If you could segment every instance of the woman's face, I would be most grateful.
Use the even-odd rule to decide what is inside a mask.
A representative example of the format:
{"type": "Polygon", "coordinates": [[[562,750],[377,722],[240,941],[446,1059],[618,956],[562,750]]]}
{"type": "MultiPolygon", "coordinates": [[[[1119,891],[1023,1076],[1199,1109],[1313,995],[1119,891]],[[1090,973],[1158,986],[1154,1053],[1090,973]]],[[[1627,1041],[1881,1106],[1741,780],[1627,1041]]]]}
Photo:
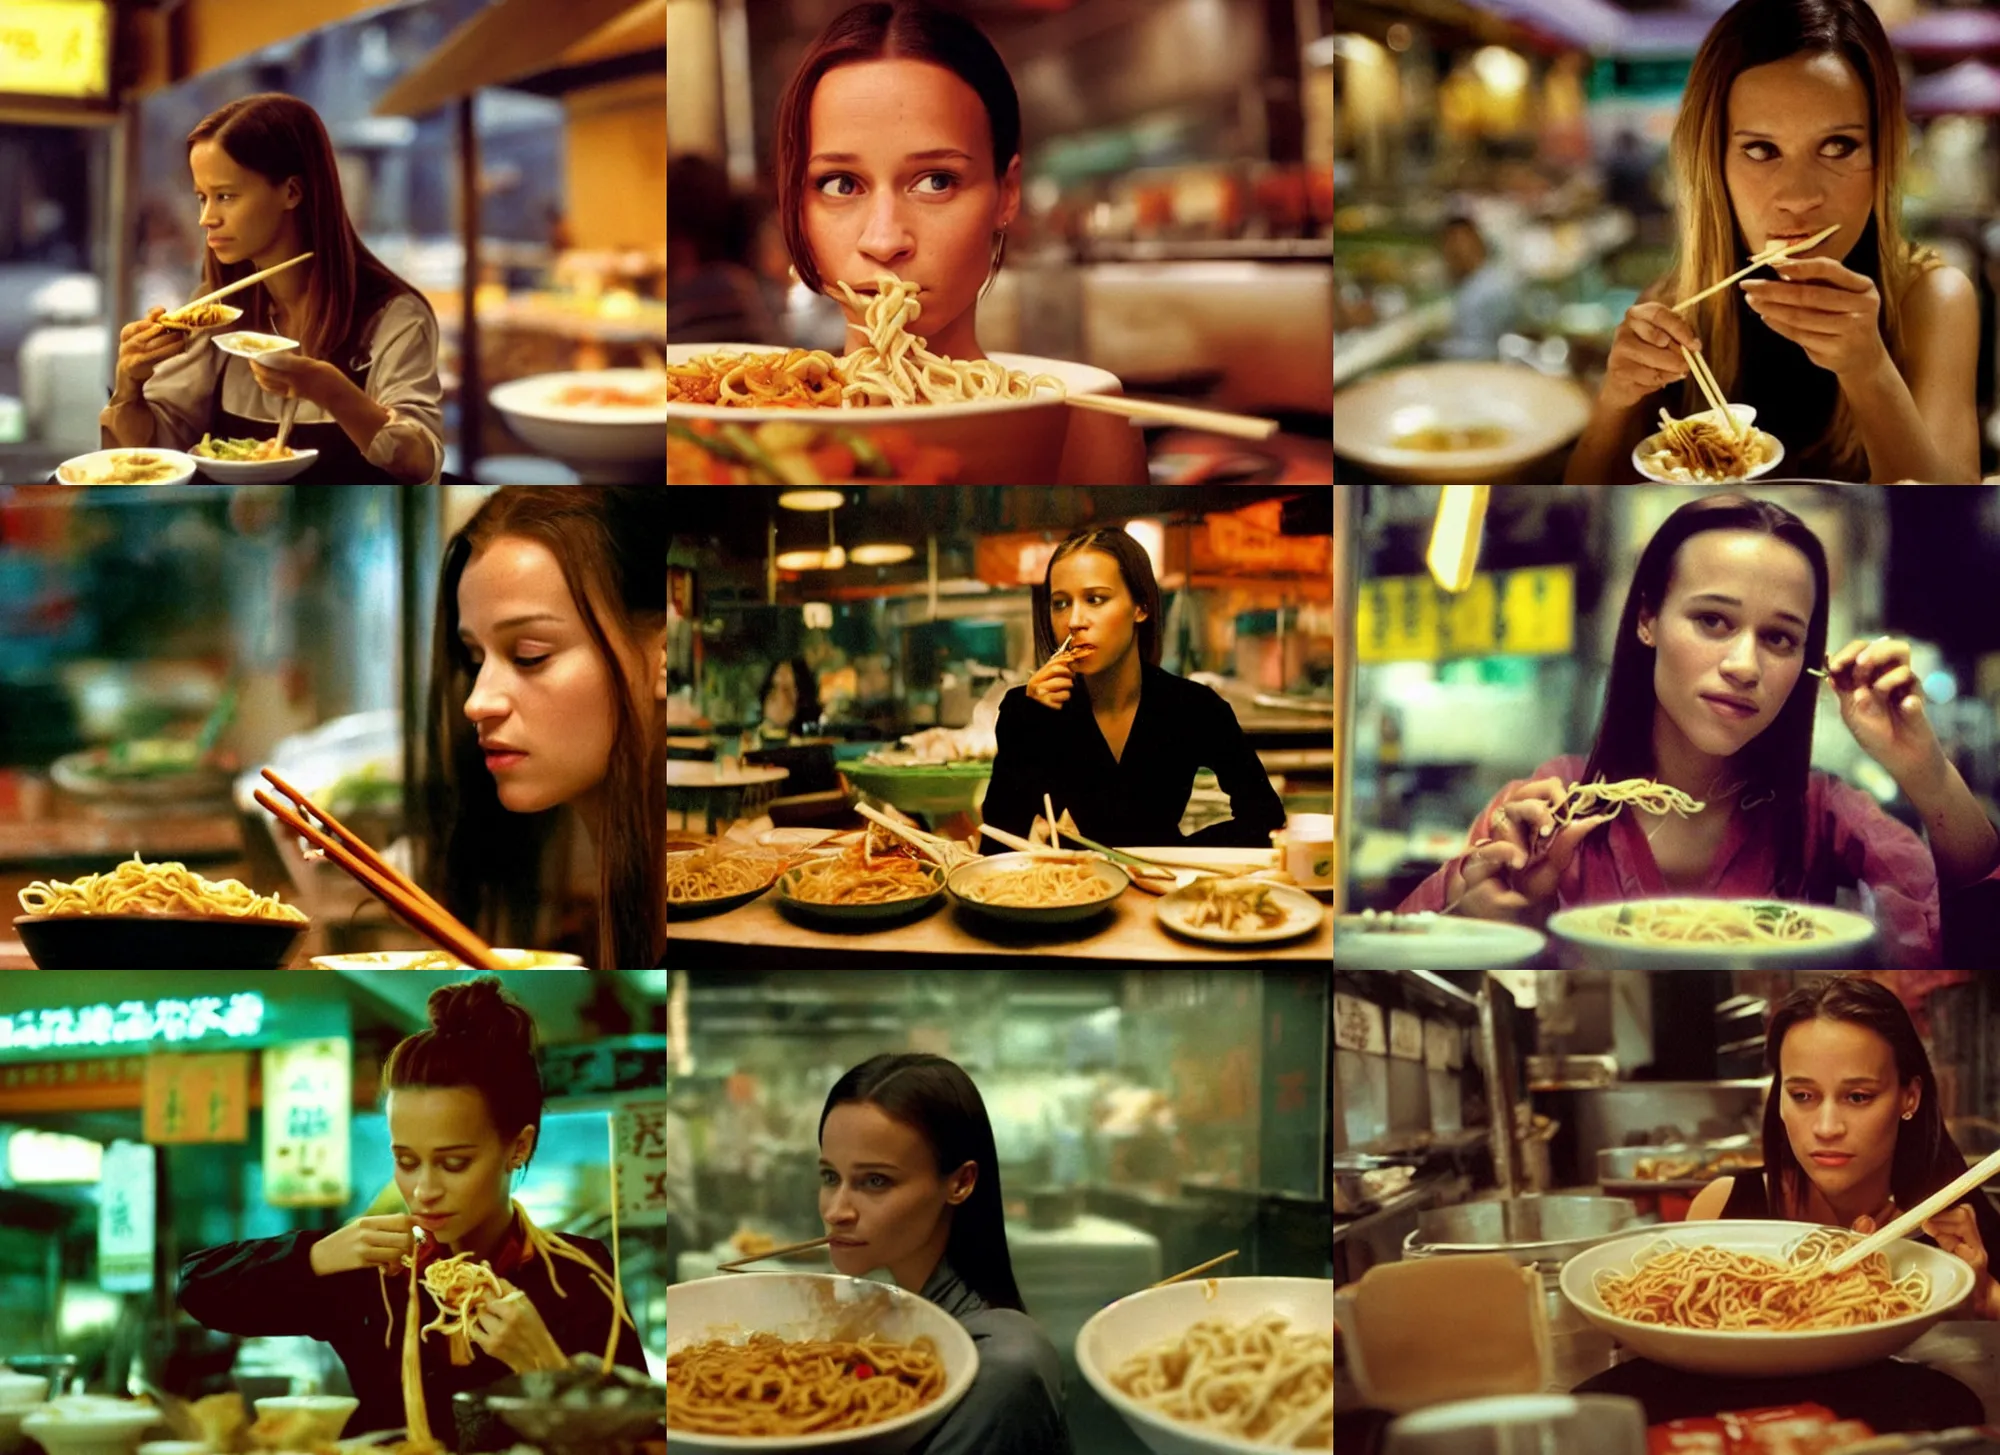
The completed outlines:
{"type": "Polygon", "coordinates": [[[1842,260],[1860,237],[1874,208],[1875,164],[1868,90],[1846,57],[1835,54],[1797,55],[1743,71],[1731,84],[1728,96],[1725,177],[1738,226],[1753,252],[1786,238],[1809,236],[1836,222],[1841,230],[1803,255],[1842,260]]]}
{"type": "Polygon", "coordinates": [[[1640,637],[1655,646],[1654,685],[1658,706],[1692,745],[1711,756],[1733,756],[1769,726],[1790,696],[1805,666],[1803,648],[1816,592],[1810,563],[1797,548],[1760,532],[1712,530],[1689,537],[1677,551],[1664,604],[1658,615],[1640,612],[1640,637]]]}
{"type": "MultiPolygon", "coordinates": [[[[462,710],[475,727],[501,803],[513,813],[534,813],[577,799],[599,787],[607,774],[616,728],[616,693],[622,690],[619,671],[607,660],[588,631],[554,554],[542,542],[502,536],[472,558],[458,584],[459,634],[475,667],[475,681],[462,710]]],[[[643,680],[643,664],[635,651],[631,680],[643,680]]]]}
{"type": "Polygon", "coordinates": [[[1106,552],[1082,549],[1056,561],[1049,576],[1051,625],[1058,647],[1066,637],[1073,637],[1072,645],[1089,644],[1097,649],[1071,665],[1074,671],[1092,676],[1115,667],[1136,640],[1136,624],[1147,619],[1147,613],[1134,600],[1123,579],[1117,560],[1106,552]]]}
{"type": "Polygon", "coordinates": [[[775,668],[763,706],[765,720],[776,726],[790,726],[797,715],[797,690],[793,670],[789,662],[783,662],[775,668]]]}
{"type": "Polygon", "coordinates": [[[842,1103],[828,1115],[821,1136],[819,1212],[831,1238],[830,1250],[836,1271],[855,1276],[899,1264],[935,1240],[949,1209],[969,1197],[976,1178],[977,1164],[967,1163],[948,1178],[938,1175],[933,1153],[920,1132],[870,1103],[842,1103]]]}
{"type": "Polygon", "coordinates": [[[276,186],[260,174],[235,162],[218,142],[211,139],[195,143],[188,152],[200,214],[199,223],[218,262],[227,263],[268,254],[283,240],[298,237],[294,212],[304,197],[299,178],[288,178],[276,186]]]}
{"type": "Polygon", "coordinates": [[[830,297],[834,281],[871,285],[884,270],[923,287],[920,335],[934,338],[974,305],[990,271],[994,233],[1010,224],[1018,211],[1020,191],[1018,157],[996,178],[988,116],[979,95],[953,72],[925,61],[890,59],[839,66],[822,76],[812,95],[804,212],[804,230],[830,297]]]}
{"type": "Polygon", "coordinates": [[[511,1146],[503,1145],[482,1094],[473,1087],[393,1089],[388,1095],[386,1115],[391,1136],[397,1187],[421,1226],[436,1242],[457,1243],[509,1201],[510,1162],[524,1161],[534,1142],[533,1128],[523,1128],[511,1146]]]}
{"type": "Polygon", "coordinates": [[[1880,1035],[1862,1026],[1834,1019],[1811,1019],[1791,1027],[1780,1048],[1781,1116],[1795,1158],[1824,1196],[1837,1204],[1843,1192],[1889,1176],[1901,1116],[1916,1109],[1920,1084],[1898,1085],[1892,1048],[1880,1035]]]}

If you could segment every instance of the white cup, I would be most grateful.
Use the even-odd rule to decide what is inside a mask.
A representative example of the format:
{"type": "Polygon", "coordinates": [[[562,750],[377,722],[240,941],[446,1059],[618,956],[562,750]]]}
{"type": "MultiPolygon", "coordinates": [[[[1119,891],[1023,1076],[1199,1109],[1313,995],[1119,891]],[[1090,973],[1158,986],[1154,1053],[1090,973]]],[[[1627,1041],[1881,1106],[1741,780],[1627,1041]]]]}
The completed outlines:
{"type": "Polygon", "coordinates": [[[1333,887],[1335,839],[1332,814],[1296,814],[1289,817],[1285,828],[1271,832],[1270,837],[1280,856],[1280,864],[1295,882],[1302,886],[1317,888],[1333,887]]]}

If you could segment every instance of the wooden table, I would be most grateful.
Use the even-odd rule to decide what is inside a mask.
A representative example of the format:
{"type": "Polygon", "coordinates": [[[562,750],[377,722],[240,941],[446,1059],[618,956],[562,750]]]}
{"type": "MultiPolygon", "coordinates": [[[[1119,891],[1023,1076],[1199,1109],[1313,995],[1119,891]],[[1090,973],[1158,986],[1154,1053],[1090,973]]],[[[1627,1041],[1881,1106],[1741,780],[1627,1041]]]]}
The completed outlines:
{"type": "Polygon", "coordinates": [[[714,834],[718,819],[731,820],[740,817],[746,790],[765,785],[774,785],[790,776],[790,770],[782,767],[742,765],[722,773],[715,763],[669,759],[667,766],[668,808],[686,813],[697,808],[705,814],[707,832],[714,834]]]}

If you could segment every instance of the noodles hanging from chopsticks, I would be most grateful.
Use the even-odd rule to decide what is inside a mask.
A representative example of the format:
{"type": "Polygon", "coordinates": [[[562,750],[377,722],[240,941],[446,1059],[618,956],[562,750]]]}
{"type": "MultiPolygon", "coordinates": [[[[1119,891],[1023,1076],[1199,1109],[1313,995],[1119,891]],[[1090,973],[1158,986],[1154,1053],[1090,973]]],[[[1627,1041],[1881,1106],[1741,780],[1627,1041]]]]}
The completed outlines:
{"type": "Polygon", "coordinates": [[[867,301],[845,281],[834,285],[849,305],[863,315],[863,324],[847,326],[866,335],[867,343],[851,351],[841,362],[847,381],[841,392],[842,407],[959,403],[980,399],[1028,400],[1045,387],[1060,399],[1067,392],[1062,380],[1050,375],[1030,376],[990,360],[957,361],[932,353],[912,328],[923,312],[916,285],[883,273],[877,277],[875,297],[867,301]]]}
{"type": "Polygon", "coordinates": [[[1641,455],[1645,462],[1656,473],[1684,483],[1720,483],[1744,479],[1769,456],[1768,435],[1748,427],[1740,438],[1731,435],[1718,421],[1707,418],[1675,419],[1661,408],[1660,447],[1641,455]]]}
{"type": "Polygon", "coordinates": [[[1685,817],[1701,812],[1707,805],[1683,791],[1655,780],[1634,778],[1611,783],[1601,781],[1573,784],[1555,806],[1552,816],[1553,827],[1558,830],[1578,819],[1595,815],[1608,805],[1614,817],[1627,804],[1654,814],[1663,815],[1670,811],[1685,817]]]}

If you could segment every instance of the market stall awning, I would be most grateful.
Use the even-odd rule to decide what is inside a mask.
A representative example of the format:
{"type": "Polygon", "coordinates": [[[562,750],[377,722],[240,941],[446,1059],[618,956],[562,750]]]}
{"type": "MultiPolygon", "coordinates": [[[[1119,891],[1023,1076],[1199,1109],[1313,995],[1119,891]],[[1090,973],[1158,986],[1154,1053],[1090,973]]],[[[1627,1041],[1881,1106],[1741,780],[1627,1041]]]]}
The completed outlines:
{"type": "Polygon", "coordinates": [[[390,88],[375,105],[375,115],[421,115],[489,86],[503,85],[570,62],[569,52],[576,47],[578,61],[625,53],[628,29],[651,23],[664,47],[664,0],[569,0],[554,6],[543,0],[497,0],[454,32],[421,65],[390,88]]]}

